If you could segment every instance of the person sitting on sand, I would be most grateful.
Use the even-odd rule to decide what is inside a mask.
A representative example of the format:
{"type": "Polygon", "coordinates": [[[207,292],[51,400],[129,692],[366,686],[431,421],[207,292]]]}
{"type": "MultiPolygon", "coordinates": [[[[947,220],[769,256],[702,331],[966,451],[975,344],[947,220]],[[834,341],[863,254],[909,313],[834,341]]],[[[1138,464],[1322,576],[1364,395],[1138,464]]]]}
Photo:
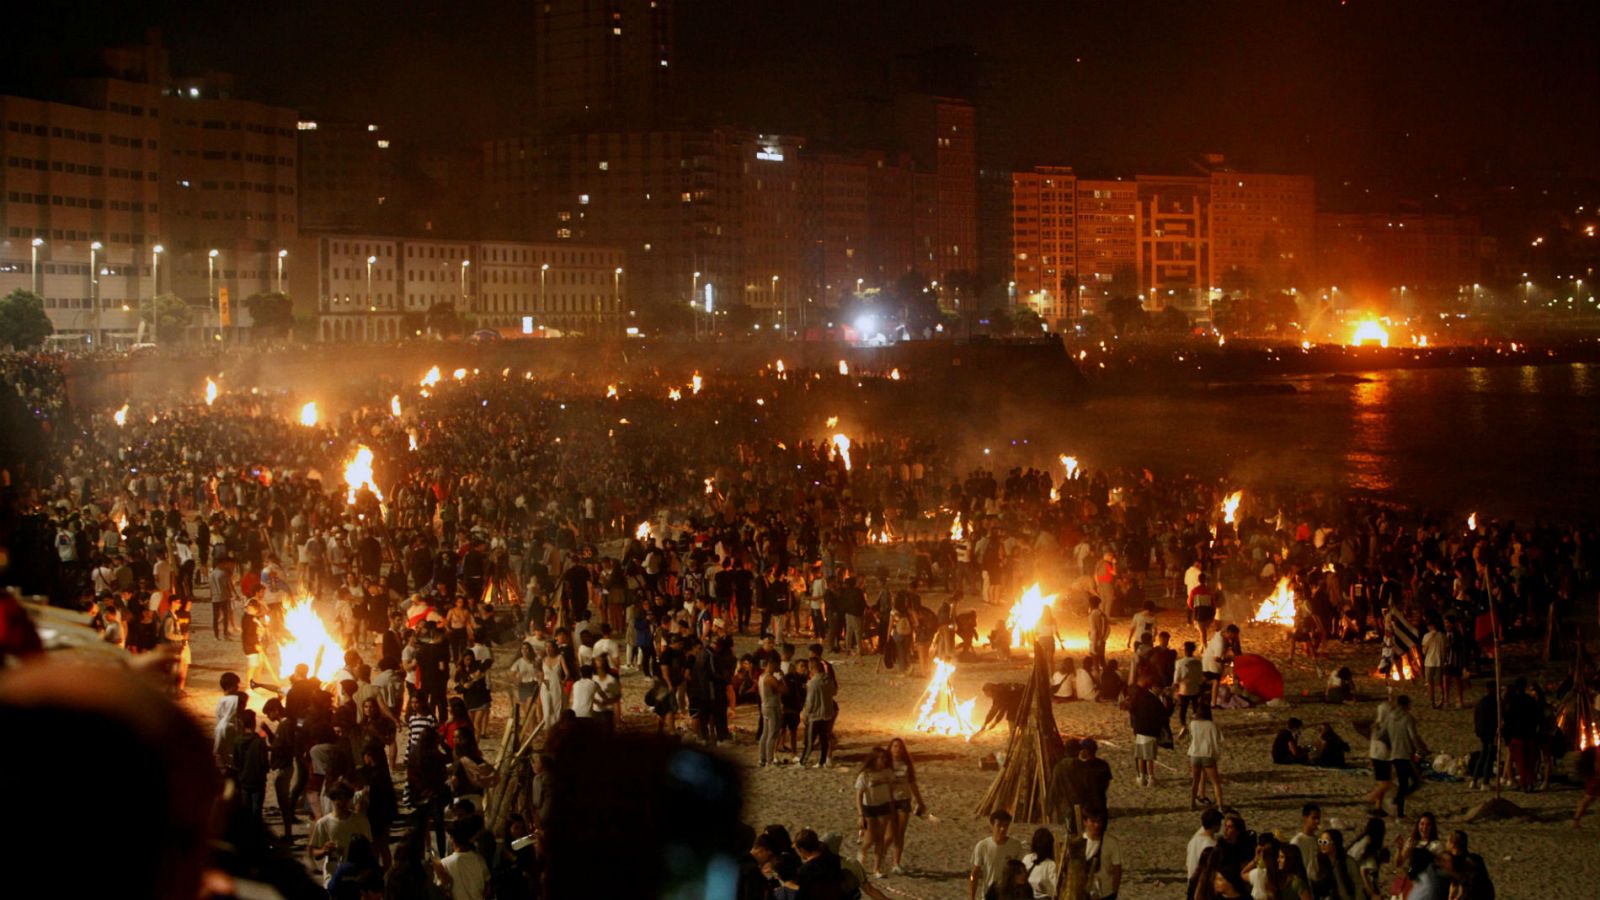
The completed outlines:
{"type": "Polygon", "coordinates": [[[1312,765],[1325,768],[1344,768],[1346,755],[1351,749],[1350,745],[1336,732],[1331,723],[1324,723],[1318,735],[1312,760],[1312,765]]]}
{"type": "Polygon", "coordinates": [[[1116,660],[1107,660],[1100,678],[1098,690],[1095,696],[1096,701],[1120,703],[1127,690],[1127,683],[1120,674],[1118,670],[1118,664],[1116,660]]]}
{"type": "Polygon", "coordinates": [[[979,736],[1003,720],[1014,730],[1026,685],[1021,683],[985,683],[982,688],[982,692],[991,699],[991,706],[982,725],[973,737],[979,736]]]}
{"type": "Polygon", "coordinates": [[[1071,657],[1063,657],[1060,662],[1057,671],[1051,675],[1052,698],[1053,702],[1067,702],[1079,699],[1076,693],[1076,667],[1071,657]]]}
{"type": "Polygon", "coordinates": [[[1350,668],[1346,666],[1338,669],[1329,675],[1325,690],[1325,699],[1327,703],[1340,704],[1354,701],[1356,697],[1354,679],[1350,668]]]}
{"type": "Polygon", "coordinates": [[[1274,739],[1271,749],[1272,762],[1276,765],[1308,764],[1309,760],[1309,750],[1299,741],[1303,724],[1299,718],[1291,717],[1284,728],[1280,729],[1274,739]]]}

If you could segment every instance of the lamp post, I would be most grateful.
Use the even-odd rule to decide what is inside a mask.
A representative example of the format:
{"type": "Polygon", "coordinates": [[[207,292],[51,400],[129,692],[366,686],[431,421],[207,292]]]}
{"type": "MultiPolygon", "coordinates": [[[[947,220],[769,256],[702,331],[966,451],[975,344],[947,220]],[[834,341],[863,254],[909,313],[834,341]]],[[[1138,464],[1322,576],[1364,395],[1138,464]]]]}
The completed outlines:
{"type": "Polygon", "coordinates": [[[34,284],[34,293],[42,297],[42,282],[39,271],[38,259],[40,247],[45,243],[42,238],[34,237],[31,242],[32,261],[31,268],[34,284]]]}
{"type": "Polygon", "coordinates": [[[98,350],[103,339],[99,285],[98,252],[103,249],[103,245],[100,241],[91,242],[91,265],[90,269],[91,285],[91,301],[93,305],[94,317],[94,349],[98,350]]]}
{"type": "Polygon", "coordinates": [[[280,249],[277,254],[276,291],[281,295],[284,291],[283,283],[285,260],[288,254],[287,249],[280,249]]]}
{"type": "Polygon", "coordinates": [[[366,340],[372,341],[371,326],[374,309],[372,287],[373,267],[377,260],[376,256],[370,254],[366,261],[367,265],[366,271],[367,281],[367,314],[364,318],[364,335],[366,340]]]}
{"type": "MultiPolygon", "coordinates": [[[[219,254],[218,249],[211,249],[208,254],[208,309],[216,314],[216,299],[214,285],[215,264],[219,254]]],[[[217,323],[220,334],[220,318],[217,323]]]]}
{"type": "Polygon", "coordinates": [[[547,274],[550,268],[549,263],[543,263],[540,269],[540,281],[539,312],[541,316],[548,316],[546,293],[547,274]]]}
{"type": "Polygon", "coordinates": [[[152,271],[151,308],[151,325],[152,343],[159,343],[159,305],[156,299],[159,295],[159,265],[160,257],[164,250],[163,244],[155,244],[152,249],[152,271]]]}
{"type": "MultiPolygon", "coordinates": [[[[773,306],[777,306],[779,301],[778,298],[778,286],[780,279],[780,275],[774,274],[771,278],[771,302],[773,306]]],[[[787,322],[783,322],[785,333],[787,333],[787,322]]]]}
{"type": "Polygon", "coordinates": [[[463,259],[460,266],[461,289],[462,305],[463,312],[467,312],[468,300],[467,283],[468,269],[472,263],[469,259],[463,259]]]}
{"type": "Polygon", "coordinates": [[[621,323],[622,304],[620,290],[620,279],[623,273],[623,268],[619,266],[614,269],[614,289],[613,298],[616,315],[618,316],[619,328],[621,323]]]}

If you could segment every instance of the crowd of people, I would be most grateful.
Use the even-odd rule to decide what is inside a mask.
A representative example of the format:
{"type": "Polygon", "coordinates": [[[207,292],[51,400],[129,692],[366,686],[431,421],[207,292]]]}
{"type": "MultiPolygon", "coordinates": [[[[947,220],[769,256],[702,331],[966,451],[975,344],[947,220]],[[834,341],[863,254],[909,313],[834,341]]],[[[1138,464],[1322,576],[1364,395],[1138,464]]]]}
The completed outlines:
{"type": "MultiPolygon", "coordinates": [[[[1404,817],[1428,750],[1404,694],[1380,702],[1369,737],[1372,820],[1358,836],[1320,827],[1319,810],[1293,839],[1255,838],[1223,797],[1226,709],[1260,701],[1228,674],[1255,597],[1284,581],[1296,598],[1287,644],[1319,661],[1329,642],[1371,643],[1383,670],[1413,668],[1433,707],[1462,706],[1500,638],[1538,636],[1599,586],[1588,529],[1458,519],[1265,487],[1252,491],[1235,523],[1219,513],[1229,484],[1144,470],[1088,469],[1063,478],[1049,468],[977,469],[937,417],[871,416],[855,405],[856,377],[768,370],[675,386],[663,377],[609,392],[602,378],[547,382],[509,372],[462,372],[422,387],[390,377],[342,388],[320,425],[295,424],[301,398],[227,388],[219,398],[136,403],[117,421],[109,410],[77,410],[53,433],[55,469],[15,488],[17,502],[54,552],[47,582],[53,601],[87,611],[105,639],[136,655],[170,651],[177,659],[173,695],[189,694],[195,610],[208,607],[213,640],[238,643],[237,666],[221,677],[213,746],[218,768],[239,787],[245,814],[298,854],[332,896],[540,896],[551,788],[541,755],[516,808],[492,821],[485,803],[505,775],[491,749],[509,728],[498,690],[547,738],[574,727],[649,731],[714,748],[753,730],[757,765],[837,766],[842,689],[830,655],[870,655],[900,672],[979,651],[978,610],[1006,606],[1030,581],[1053,585],[1062,597],[1044,629],[1083,616],[1089,653],[1059,662],[1055,699],[1119,703],[1128,710],[1136,784],[1156,788],[1158,751],[1187,741],[1189,795],[1216,847],[1189,859],[1191,896],[1438,897],[1428,885],[1486,885],[1488,875],[1460,832],[1447,845],[1419,837],[1384,861],[1384,816],[1404,817]],[[293,612],[310,603],[343,653],[291,664],[293,612]],[[348,486],[343,472],[360,445],[372,449],[374,477],[348,486]],[[908,564],[892,570],[864,549],[894,539],[908,564]],[[1109,648],[1114,620],[1130,622],[1125,659],[1109,648]],[[1199,639],[1172,647],[1176,610],[1199,639]],[[625,679],[643,700],[624,705],[625,679]]],[[[772,826],[753,837],[740,880],[741,897],[851,897],[903,872],[908,822],[925,809],[910,749],[898,740],[868,750],[854,783],[857,853],[841,855],[842,835],[772,826]]],[[[1113,773],[1093,738],[1073,739],[1050,784],[1060,842],[1045,828],[1021,848],[1000,812],[971,860],[971,895],[1049,897],[1082,862],[1082,897],[1114,898],[1126,875],[1106,795],[1113,773]]],[[[1475,785],[1508,775],[1532,789],[1540,761],[1563,753],[1554,712],[1565,688],[1524,681],[1475,702],[1475,722],[1502,706],[1511,767],[1499,770],[1493,729],[1469,766],[1475,785]]],[[[1273,762],[1342,766],[1350,745],[1328,725],[1304,744],[1292,719],[1273,762]]],[[[1355,701],[1349,669],[1328,673],[1327,700],[1355,701]]],[[[993,723],[1014,717],[1014,691],[995,685],[993,723]]],[[[879,398],[916,386],[866,375],[879,398]]],[[[991,648],[1010,647],[1004,631],[986,635],[991,648]]]]}

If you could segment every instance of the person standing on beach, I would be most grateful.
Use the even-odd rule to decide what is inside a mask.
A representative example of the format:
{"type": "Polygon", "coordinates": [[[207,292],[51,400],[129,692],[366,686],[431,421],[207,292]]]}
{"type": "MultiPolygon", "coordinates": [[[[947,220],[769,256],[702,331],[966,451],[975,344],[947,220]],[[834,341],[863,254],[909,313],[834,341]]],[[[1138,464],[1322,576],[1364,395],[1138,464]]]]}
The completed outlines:
{"type": "Polygon", "coordinates": [[[818,753],[817,768],[826,768],[831,762],[832,740],[832,730],[837,711],[837,707],[834,697],[837,689],[832,667],[822,658],[823,647],[819,642],[809,646],[810,655],[809,664],[811,675],[806,687],[806,697],[802,712],[802,718],[806,734],[805,745],[801,755],[800,765],[805,765],[815,745],[818,753]]]}
{"type": "Polygon", "coordinates": [[[1190,640],[1183,643],[1183,656],[1175,662],[1172,683],[1176,690],[1178,701],[1178,715],[1180,726],[1178,737],[1186,736],[1188,732],[1188,721],[1190,710],[1198,705],[1206,683],[1202,661],[1194,656],[1196,644],[1190,640]]]}
{"type": "Polygon", "coordinates": [[[1091,596],[1089,600],[1088,627],[1088,637],[1090,645],[1090,654],[1098,668],[1103,668],[1105,664],[1105,649],[1110,631],[1109,620],[1104,608],[1105,603],[1100,596],[1091,596]]]}
{"type": "Polygon", "coordinates": [[[1410,712],[1411,699],[1407,694],[1396,697],[1396,707],[1389,715],[1387,726],[1390,754],[1390,761],[1395,780],[1395,812],[1400,819],[1405,817],[1404,805],[1407,797],[1416,791],[1419,785],[1415,759],[1428,753],[1427,747],[1420,734],[1416,720],[1410,712]]]}
{"type": "Polygon", "coordinates": [[[1168,726],[1170,712],[1167,706],[1151,692],[1149,678],[1141,678],[1129,693],[1127,702],[1134,739],[1134,757],[1136,765],[1136,782],[1143,786],[1154,786],[1158,745],[1161,734],[1168,726]]]}
{"type": "Polygon", "coordinates": [[[1212,712],[1209,704],[1202,703],[1196,709],[1190,724],[1190,747],[1188,752],[1191,768],[1191,810],[1202,803],[1209,803],[1204,793],[1204,782],[1209,779],[1215,790],[1215,805],[1220,809],[1224,804],[1218,765],[1222,740],[1220,732],[1212,719],[1212,712]]]}
{"type": "Polygon", "coordinates": [[[765,766],[777,762],[776,750],[783,728],[783,696],[787,691],[787,686],[780,671],[781,660],[776,654],[766,657],[765,670],[758,682],[761,719],[761,732],[759,744],[759,766],[765,766]]]}
{"type": "Polygon", "coordinates": [[[1369,759],[1375,785],[1364,799],[1373,807],[1371,815],[1382,818],[1387,816],[1383,801],[1385,796],[1393,786],[1393,771],[1390,759],[1390,749],[1388,733],[1388,724],[1392,709],[1390,702],[1386,700],[1377,705],[1371,729],[1369,743],[1369,759]]]}
{"type": "Polygon", "coordinates": [[[998,883],[1008,861],[1021,859],[1024,850],[1020,843],[1010,839],[1009,832],[1012,816],[1004,810],[997,810],[989,816],[991,834],[980,841],[974,847],[968,885],[968,900],[975,900],[979,897],[987,894],[990,888],[998,883]]]}

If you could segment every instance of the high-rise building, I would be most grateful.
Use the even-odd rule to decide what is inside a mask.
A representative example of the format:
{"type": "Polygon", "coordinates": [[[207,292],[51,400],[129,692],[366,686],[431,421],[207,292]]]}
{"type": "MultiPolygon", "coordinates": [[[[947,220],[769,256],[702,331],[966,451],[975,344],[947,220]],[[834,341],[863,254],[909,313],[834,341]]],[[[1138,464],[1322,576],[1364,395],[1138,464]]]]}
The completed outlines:
{"type": "Polygon", "coordinates": [[[1139,202],[1136,183],[1119,179],[1088,179],[1079,177],[1076,182],[1076,223],[1077,267],[1079,308],[1084,311],[1101,311],[1105,301],[1116,296],[1133,296],[1139,292],[1137,239],[1139,202]]]}
{"type": "Polygon", "coordinates": [[[1339,288],[1330,295],[1336,304],[1402,308],[1423,297],[1454,297],[1486,278],[1487,255],[1478,217],[1464,214],[1403,212],[1399,213],[1321,213],[1316,216],[1317,279],[1320,286],[1339,288]]]}
{"type": "Polygon", "coordinates": [[[914,168],[909,156],[892,157],[882,152],[870,152],[865,155],[867,166],[868,217],[867,270],[865,277],[867,285],[883,287],[891,285],[903,276],[916,271],[914,213],[914,168]]]}
{"type": "Polygon", "coordinates": [[[533,43],[536,100],[540,128],[551,131],[593,127],[640,128],[658,120],[669,107],[675,60],[675,0],[541,0],[533,43]]]}
{"type": "Polygon", "coordinates": [[[1137,260],[1140,286],[1146,308],[1156,310],[1171,306],[1188,311],[1206,310],[1214,283],[1211,266],[1211,203],[1209,178],[1192,176],[1138,175],[1136,181],[1138,204],[1137,231],[1137,260]]]}
{"type": "Polygon", "coordinates": [[[1218,166],[1211,172],[1212,266],[1216,286],[1225,292],[1248,290],[1267,292],[1308,287],[1314,263],[1315,219],[1315,181],[1311,176],[1238,172],[1218,166]]]}
{"type": "Polygon", "coordinates": [[[821,171],[821,209],[820,232],[822,294],[826,303],[836,303],[838,299],[854,292],[859,284],[864,288],[869,278],[876,287],[879,282],[869,263],[870,230],[869,172],[872,164],[865,157],[825,153],[818,161],[821,171]]]}
{"type": "Polygon", "coordinates": [[[0,95],[0,295],[20,287],[41,293],[47,314],[62,339],[87,339],[97,333],[125,343],[138,336],[139,303],[156,292],[155,274],[159,271],[163,289],[170,283],[168,271],[155,249],[162,239],[160,184],[162,166],[161,97],[150,76],[164,70],[164,55],[154,48],[105,54],[106,77],[71,82],[55,101],[0,95]]]}
{"type": "Polygon", "coordinates": [[[389,213],[396,207],[393,158],[396,150],[378,124],[305,119],[297,122],[299,221],[301,231],[336,233],[386,233],[397,223],[389,213]]]}
{"type": "Polygon", "coordinates": [[[1013,215],[1012,243],[1014,259],[1010,280],[1015,301],[1034,310],[1047,322],[1061,324],[1073,318],[1077,311],[1077,180],[1071,167],[1045,167],[1013,173],[1011,190],[1013,215]]]}
{"type": "Polygon", "coordinates": [[[239,327],[250,323],[243,302],[249,296],[276,290],[278,255],[297,239],[297,111],[233,97],[231,77],[214,73],[201,78],[175,78],[165,92],[162,106],[163,224],[173,294],[214,311],[206,324],[239,327]],[[222,291],[228,293],[228,321],[223,323],[222,291]]]}
{"type": "Polygon", "coordinates": [[[976,119],[973,105],[961,99],[908,93],[896,100],[896,125],[902,147],[914,159],[919,175],[930,179],[914,191],[928,203],[918,203],[924,214],[917,216],[915,240],[917,270],[930,280],[945,280],[961,272],[976,279],[978,268],[978,185],[976,119]]]}

